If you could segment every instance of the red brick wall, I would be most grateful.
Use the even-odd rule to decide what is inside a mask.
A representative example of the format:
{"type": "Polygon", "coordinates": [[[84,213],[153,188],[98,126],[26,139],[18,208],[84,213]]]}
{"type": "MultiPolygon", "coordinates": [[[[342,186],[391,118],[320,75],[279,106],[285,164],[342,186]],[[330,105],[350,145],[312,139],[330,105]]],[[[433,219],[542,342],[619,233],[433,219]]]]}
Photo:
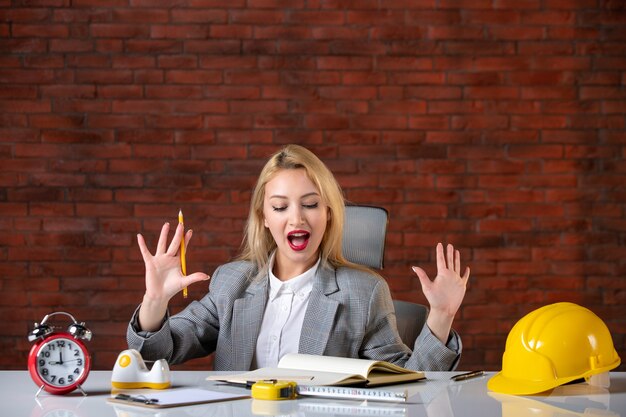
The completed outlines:
{"type": "MultiPolygon", "coordinates": [[[[0,368],[23,369],[30,346],[25,335],[34,323],[53,310],[67,310],[88,323],[95,335],[91,345],[97,369],[110,369],[118,352],[125,348],[125,324],[143,294],[143,267],[134,234],[144,232],[152,248],[162,222],[175,220],[180,206],[195,233],[188,259],[189,270],[211,271],[237,253],[251,188],[264,159],[280,145],[296,141],[311,148],[334,170],[350,201],[385,206],[391,213],[384,274],[397,298],[425,301],[409,265],[420,264],[432,273],[435,242],[454,242],[473,271],[467,295],[455,323],[466,345],[460,368],[499,369],[507,331],[521,316],[542,305],[569,300],[591,308],[607,322],[620,355],[626,360],[626,133],[626,13],[622,1],[596,0],[351,0],[198,0],[194,1],[110,0],[0,0],[0,318],[0,368]]],[[[204,294],[204,284],[189,288],[193,299],[204,294]]],[[[195,361],[187,367],[208,368],[211,360],[195,361]]],[[[171,309],[177,310],[187,302],[177,297],[171,309]]]]}

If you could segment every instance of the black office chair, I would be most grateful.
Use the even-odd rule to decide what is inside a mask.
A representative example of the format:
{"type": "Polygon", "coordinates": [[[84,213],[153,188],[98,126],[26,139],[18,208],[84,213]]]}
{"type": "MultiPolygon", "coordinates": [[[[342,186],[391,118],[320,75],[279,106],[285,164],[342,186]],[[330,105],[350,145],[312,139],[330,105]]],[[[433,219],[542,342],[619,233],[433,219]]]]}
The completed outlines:
{"type": "Polygon", "coordinates": [[[424,305],[406,301],[398,300],[393,300],[394,308],[395,308],[398,331],[402,340],[409,348],[413,349],[417,337],[421,331],[426,321],[429,312],[428,308],[424,305]]]}
{"type": "Polygon", "coordinates": [[[377,269],[383,269],[384,251],[385,239],[388,220],[388,213],[384,208],[371,206],[347,205],[345,212],[345,217],[343,235],[343,254],[345,258],[351,262],[377,269]]]}
{"type": "MultiPolygon", "coordinates": [[[[349,261],[377,269],[383,269],[385,239],[388,220],[388,213],[384,208],[371,206],[348,205],[346,206],[343,236],[343,255],[349,261]]],[[[424,305],[398,300],[393,300],[398,330],[402,341],[412,349],[417,337],[424,325],[428,314],[428,308],[424,305]]]]}

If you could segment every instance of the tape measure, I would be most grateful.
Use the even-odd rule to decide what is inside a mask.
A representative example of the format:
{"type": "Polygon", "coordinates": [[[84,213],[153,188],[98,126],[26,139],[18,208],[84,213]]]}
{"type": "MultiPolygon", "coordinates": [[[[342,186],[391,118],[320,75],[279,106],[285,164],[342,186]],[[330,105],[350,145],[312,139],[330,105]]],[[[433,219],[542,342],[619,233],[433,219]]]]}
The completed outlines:
{"type": "Polygon", "coordinates": [[[254,383],[251,388],[251,394],[253,399],[268,400],[278,400],[295,399],[297,396],[297,384],[293,381],[276,380],[265,380],[254,383]]]}
{"type": "Polygon", "coordinates": [[[264,400],[281,400],[294,399],[300,396],[309,396],[321,398],[327,398],[346,399],[391,402],[407,402],[408,394],[406,389],[401,391],[393,390],[385,390],[366,388],[345,387],[337,386],[322,386],[300,385],[293,381],[271,379],[269,380],[264,380],[253,383],[251,387],[251,394],[253,399],[264,400]]]}

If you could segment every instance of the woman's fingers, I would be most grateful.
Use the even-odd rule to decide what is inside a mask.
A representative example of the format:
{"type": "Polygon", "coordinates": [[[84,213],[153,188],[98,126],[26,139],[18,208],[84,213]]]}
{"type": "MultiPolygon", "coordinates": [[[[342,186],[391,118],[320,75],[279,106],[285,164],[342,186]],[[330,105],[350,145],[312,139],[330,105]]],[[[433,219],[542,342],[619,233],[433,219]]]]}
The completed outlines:
{"type": "Polygon", "coordinates": [[[210,276],[204,273],[200,272],[197,272],[190,275],[184,276],[183,276],[180,282],[181,282],[181,289],[185,287],[188,287],[197,282],[204,281],[210,279],[210,276]]]}
{"type": "Polygon", "coordinates": [[[179,250],[180,244],[182,238],[184,226],[183,224],[179,223],[176,229],[175,235],[174,236],[167,250],[166,254],[170,256],[175,256],[178,250],[179,250]]]}
{"type": "Polygon", "coordinates": [[[185,247],[188,247],[190,239],[191,239],[193,233],[192,229],[190,229],[186,232],[185,239],[185,247]]]}
{"type": "Polygon", "coordinates": [[[423,292],[427,292],[430,288],[432,284],[432,283],[426,272],[421,268],[413,265],[412,269],[419,279],[423,289],[423,292]]]}
{"type": "Polygon", "coordinates": [[[170,226],[169,222],[166,222],[162,227],[158,241],[157,246],[156,254],[166,253],[165,252],[166,248],[167,238],[169,231],[170,226]]]}
{"type": "Polygon", "coordinates": [[[454,272],[461,278],[465,279],[469,278],[469,273],[467,267],[463,277],[460,276],[461,272],[460,252],[459,250],[455,250],[453,244],[447,244],[446,247],[445,254],[442,243],[438,243],[436,249],[436,254],[437,268],[439,272],[443,272],[446,269],[450,270],[454,272]]]}
{"type": "Polygon", "coordinates": [[[437,270],[439,271],[443,271],[446,267],[446,263],[443,249],[443,245],[439,242],[436,247],[436,258],[437,270]]]}
{"type": "Polygon", "coordinates": [[[137,234],[137,240],[141,254],[145,263],[146,262],[152,257],[152,255],[149,251],[145,242],[145,240],[141,234],[137,234]]]}
{"type": "MultiPolygon", "coordinates": [[[[173,257],[178,251],[180,246],[181,237],[184,227],[181,223],[177,226],[175,234],[168,247],[167,244],[167,239],[170,227],[170,223],[165,223],[162,228],[160,234],[155,255],[164,253],[173,257]]],[[[144,238],[138,233],[138,242],[145,261],[146,255],[152,255],[147,248],[144,238]]],[[[188,244],[192,236],[192,231],[190,228],[185,235],[185,243],[188,244]]]]}

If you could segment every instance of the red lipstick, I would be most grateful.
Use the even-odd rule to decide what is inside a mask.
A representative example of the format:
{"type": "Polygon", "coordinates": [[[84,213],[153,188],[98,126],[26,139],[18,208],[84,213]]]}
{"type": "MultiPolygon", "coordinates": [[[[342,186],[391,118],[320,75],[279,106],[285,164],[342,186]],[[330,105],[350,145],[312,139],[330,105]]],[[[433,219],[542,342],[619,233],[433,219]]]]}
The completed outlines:
{"type": "Polygon", "coordinates": [[[310,234],[308,231],[302,230],[294,230],[288,233],[287,238],[290,248],[295,251],[300,251],[305,250],[309,242],[310,234]]]}

